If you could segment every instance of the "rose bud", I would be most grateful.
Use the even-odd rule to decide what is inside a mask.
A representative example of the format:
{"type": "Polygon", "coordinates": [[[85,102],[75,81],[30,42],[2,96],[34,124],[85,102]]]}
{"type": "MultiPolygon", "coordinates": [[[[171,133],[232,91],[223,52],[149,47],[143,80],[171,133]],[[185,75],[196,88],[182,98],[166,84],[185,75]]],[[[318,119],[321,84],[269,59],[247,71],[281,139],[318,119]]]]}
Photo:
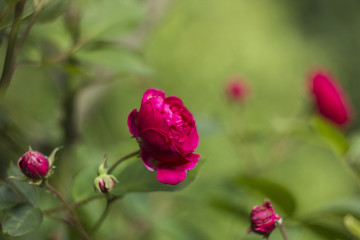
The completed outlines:
{"type": "Polygon", "coordinates": [[[335,124],[339,126],[343,126],[351,121],[352,110],[347,97],[345,93],[341,87],[331,75],[327,73],[320,71],[315,71],[310,77],[310,92],[312,95],[317,110],[321,115],[335,124]]]}
{"type": "Polygon", "coordinates": [[[114,187],[114,180],[108,175],[104,175],[99,177],[97,185],[98,185],[97,188],[100,192],[105,193],[111,192],[111,191],[114,187]]]}
{"type": "Polygon", "coordinates": [[[275,212],[269,200],[265,200],[265,203],[261,205],[255,206],[253,208],[251,212],[250,217],[251,227],[249,228],[249,232],[254,232],[262,235],[266,237],[268,237],[272,231],[276,228],[277,221],[280,221],[281,217],[275,213],[275,212]]]}
{"type": "Polygon", "coordinates": [[[164,91],[153,89],[148,89],[143,96],[141,106],[138,112],[136,108],[129,114],[128,121],[129,132],[137,139],[141,150],[141,158],[146,167],[151,171],[156,171],[158,180],[163,183],[175,185],[186,179],[187,170],[193,169],[198,162],[200,155],[194,152],[199,142],[199,138],[193,116],[183,104],[180,98],[174,96],[166,97],[164,91]]]}
{"type": "Polygon", "coordinates": [[[40,153],[39,152],[31,150],[27,152],[19,159],[18,164],[19,167],[23,173],[25,175],[31,179],[35,180],[40,179],[46,176],[49,170],[49,162],[47,157],[40,153]]]}
{"type": "Polygon", "coordinates": [[[226,94],[229,100],[233,102],[240,102],[244,101],[248,94],[248,87],[244,81],[243,81],[239,78],[232,78],[227,82],[225,90],[226,92],[226,94]]]}

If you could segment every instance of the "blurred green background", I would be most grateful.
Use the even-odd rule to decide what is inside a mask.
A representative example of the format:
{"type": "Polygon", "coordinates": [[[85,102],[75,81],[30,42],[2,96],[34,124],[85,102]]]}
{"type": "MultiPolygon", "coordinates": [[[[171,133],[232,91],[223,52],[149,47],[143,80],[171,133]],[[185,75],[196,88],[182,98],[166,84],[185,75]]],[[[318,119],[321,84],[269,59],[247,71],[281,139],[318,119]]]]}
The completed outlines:
{"type": "MultiPolygon", "coordinates": [[[[221,1],[213,0],[147,0],[96,1],[86,0],[75,3],[57,0],[44,9],[26,41],[19,56],[19,65],[5,97],[0,106],[0,147],[3,178],[10,158],[13,163],[26,151],[28,145],[48,155],[53,147],[65,145],[59,157],[53,183],[70,196],[72,182],[83,168],[97,169],[105,153],[109,154],[110,162],[138,148],[137,144],[128,131],[126,120],[131,110],[139,107],[142,94],[149,88],[163,89],[168,96],[175,95],[181,98],[195,117],[200,137],[200,144],[196,152],[201,154],[203,161],[199,175],[190,186],[180,192],[132,193],[114,205],[108,218],[94,239],[262,239],[258,235],[246,233],[249,226],[248,217],[252,206],[261,204],[265,198],[270,198],[279,214],[283,217],[290,240],[333,239],[353,239],[341,220],[346,212],[360,217],[359,186],[340,153],[320,136],[311,124],[311,106],[305,85],[310,71],[319,68],[329,69],[346,90],[352,102],[355,114],[360,108],[358,56],[360,52],[360,2],[353,0],[340,1],[230,0],[221,1]],[[242,104],[231,104],[226,97],[224,87],[232,76],[240,76],[250,87],[249,98],[242,104]],[[73,50],[65,59],[58,60],[69,49],[73,50]]],[[[45,218],[40,230],[23,239],[71,239],[71,234],[52,220],[45,218]]],[[[104,206],[104,202],[96,201],[81,209],[82,219],[90,225],[95,222],[104,206]]],[[[347,131],[349,141],[355,137],[360,122],[357,118],[347,131]]],[[[0,48],[1,57],[6,51],[6,42],[4,38],[0,48]]],[[[281,239],[279,230],[275,230],[270,239],[281,239]]],[[[55,205],[46,199],[44,206],[55,205]]],[[[8,31],[5,25],[1,33],[8,31]]]]}

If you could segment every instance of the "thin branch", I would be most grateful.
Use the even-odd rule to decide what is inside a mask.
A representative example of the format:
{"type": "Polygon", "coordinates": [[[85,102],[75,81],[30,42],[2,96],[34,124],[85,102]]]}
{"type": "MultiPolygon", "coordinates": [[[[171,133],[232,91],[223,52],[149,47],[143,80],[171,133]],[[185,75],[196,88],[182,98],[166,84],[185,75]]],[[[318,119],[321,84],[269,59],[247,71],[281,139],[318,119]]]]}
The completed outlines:
{"type": "Polygon", "coordinates": [[[278,227],[280,227],[280,230],[284,240],[288,240],[288,235],[287,237],[286,231],[284,225],[285,224],[282,224],[278,227]]]}
{"type": "Polygon", "coordinates": [[[120,198],[121,197],[115,197],[111,198],[108,198],[106,204],[106,206],[102,214],[94,226],[91,231],[91,235],[94,235],[97,230],[98,230],[105,220],[108,215],[110,211],[111,206],[114,201],[120,198]]]}
{"type": "Polygon", "coordinates": [[[12,5],[8,5],[8,6],[5,11],[3,15],[1,16],[0,17],[0,23],[5,19],[10,12],[13,6],[12,5]]]}
{"type": "Polygon", "coordinates": [[[16,43],[19,27],[22,19],[24,8],[26,1],[27,0],[21,0],[16,4],[14,14],[14,18],[9,37],[7,49],[5,59],[2,75],[0,81],[0,99],[2,98],[5,93],[6,90],[10,83],[14,70],[14,66],[16,58],[15,57],[15,51],[16,43]]]}
{"type": "MultiPolygon", "coordinates": [[[[71,206],[73,209],[79,207],[88,203],[94,200],[103,198],[107,195],[101,194],[103,195],[96,195],[80,201],[73,204],[71,206]]],[[[49,214],[63,210],[67,208],[65,205],[63,205],[61,206],[49,209],[43,211],[44,214],[49,214]]]]}
{"type": "Polygon", "coordinates": [[[47,214],[43,212],[44,215],[55,220],[62,222],[73,228],[78,229],[76,225],[72,222],[64,218],[59,217],[51,215],[52,214],[47,214]]]}
{"type": "Polygon", "coordinates": [[[46,183],[46,187],[58,197],[63,203],[69,211],[71,214],[74,221],[75,222],[79,229],[79,231],[82,235],[84,239],[90,239],[88,235],[82,225],[79,219],[77,214],[65,199],[58,191],[47,182],[46,183]]]}
{"type": "Polygon", "coordinates": [[[42,2],[37,4],[36,9],[24,31],[22,35],[21,39],[20,39],[14,54],[14,56],[15,60],[24,42],[32,27],[35,22],[36,19],[43,7],[42,2]]]}
{"type": "Polygon", "coordinates": [[[118,160],[109,168],[108,173],[110,174],[116,167],[118,165],[122,162],[132,157],[139,155],[141,151],[140,150],[136,150],[138,151],[135,151],[131,153],[124,156],[118,160]]]}

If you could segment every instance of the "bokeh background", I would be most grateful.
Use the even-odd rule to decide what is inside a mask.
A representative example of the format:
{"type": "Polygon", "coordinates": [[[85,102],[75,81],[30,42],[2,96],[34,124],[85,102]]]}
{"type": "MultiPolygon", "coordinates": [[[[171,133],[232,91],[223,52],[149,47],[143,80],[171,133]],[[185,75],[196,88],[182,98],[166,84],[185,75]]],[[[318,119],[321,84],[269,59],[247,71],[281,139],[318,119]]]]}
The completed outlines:
{"type": "MultiPolygon", "coordinates": [[[[309,73],[316,68],[327,69],[337,78],[348,94],[353,106],[355,118],[351,126],[344,130],[350,143],[356,138],[360,120],[355,116],[360,110],[359,80],[360,32],[360,2],[353,0],[340,1],[230,0],[221,1],[213,0],[120,0],[84,0],[77,3],[57,0],[44,9],[30,33],[19,56],[17,70],[0,108],[0,143],[1,177],[5,177],[9,162],[15,162],[30,146],[48,155],[55,146],[66,146],[60,153],[53,183],[70,198],[80,198],[72,188],[82,169],[96,169],[107,152],[110,162],[138,148],[127,127],[127,117],[132,109],[139,108],[142,95],[147,88],[160,88],[168,94],[179,96],[194,115],[200,136],[200,144],[197,151],[202,157],[201,168],[195,182],[178,192],[132,193],[114,205],[108,218],[93,239],[262,239],[257,235],[247,233],[249,225],[248,216],[253,206],[261,204],[266,197],[272,200],[277,211],[284,219],[290,240],[333,239],[355,239],[344,226],[343,215],[349,213],[359,217],[359,186],[341,154],[322,138],[311,123],[313,111],[306,87],[309,73]],[[226,81],[235,76],[242,78],[249,87],[249,95],[241,104],[230,102],[225,95],[226,81]]],[[[41,229],[23,239],[71,239],[71,233],[63,226],[45,217],[41,229]]],[[[95,201],[79,210],[83,221],[90,226],[95,222],[104,207],[104,201],[95,201]]],[[[3,38],[0,47],[0,55],[4,56],[7,41],[3,38]]],[[[281,239],[279,230],[275,230],[269,239],[281,239]]],[[[51,201],[45,197],[44,206],[52,206],[51,201]]],[[[355,152],[352,160],[355,168],[358,160],[355,152]]],[[[4,37],[7,29],[5,24],[1,29],[4,37]]],[[[356,142],[350,146],[356,150],[356,142]]]]}

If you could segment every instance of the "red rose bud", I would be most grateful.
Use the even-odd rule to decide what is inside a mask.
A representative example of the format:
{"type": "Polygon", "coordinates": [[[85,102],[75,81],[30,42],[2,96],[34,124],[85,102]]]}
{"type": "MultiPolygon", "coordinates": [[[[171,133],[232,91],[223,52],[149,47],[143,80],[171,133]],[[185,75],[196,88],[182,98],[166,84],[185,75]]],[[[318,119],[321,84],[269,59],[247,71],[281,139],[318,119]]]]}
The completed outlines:
{"type": "Polygon", "coordinates": [[[239,78],[233,78],[229,81],[227,82],[225,90],[227,96],[230,101],[239,102],[240,102],[244,101],[248,94],[248,87],[244,81],[243,81],[239,78]]]}
{"type": "Polygon", "coordinates": [[[260,234],[264,236],[269,236],[272,231],[276,228],[276,221],[278,221],[282,218],[280,216],[276,214],[269,200],[266,200],[264,204],[256,206],[254,206],[251,212],[250,217],[251,227],[249,228],[249,232],[253,231],[254,232],[260,234]]]}
{"type": "Polygon", "coordinates": [[[35,180],[40,179],[46,176],[49,170],[49,162],[47,158],[42,154],[36,151],[31,150],[27,152],[19,159],[18,164],[19,167],[23,173],[25,175],[31,179],[35,180]]]}
{"type": "Polygon", "coordinates": [[[183,104],[180,98],[174,96],[166,97],[164,91],[153,89],[148,89],[143,96],[141,106],[138,112],[136,108],[129,114],[128,121],[129,132],[136,138],[140,146],[142,161],[149,170],[157,172],[157,179],[162,183],[175,185],[186,179],[187,170],[193,169],[196,165],[200,156],[194,152],[199,142],[199,138],[193,116],[183,104]]]}
{"type": "Polygon", "coordinates": [[[108,181],[109,181],[107,185],[105,181],[102,177],[99,180],[99,188],[102,193],[106,193],[111,191],[112,190],[114,186],[114,182],[112,178],[110,177],[108,181]]]}
{"type": "Polygon", "coordinates": [[[96,188],[99,192],[106,193],[110,192],[113,189],[114,185],[114,178],[116,182],[117,181],[115,177],[112,175],[103,174],[95,178],[94,183],[96,188]]]}
{"type": "Polygon", "coordinates": [[[310,92],[312,95],[316,106],[318,111],[321,115],[337,125],[341,126],[345,125],[351,121],[351,108],[347,96],[339,84],[332,78],[330,74],[320,71],[316,71],[311,75],[310,80],[310,92]]]}

